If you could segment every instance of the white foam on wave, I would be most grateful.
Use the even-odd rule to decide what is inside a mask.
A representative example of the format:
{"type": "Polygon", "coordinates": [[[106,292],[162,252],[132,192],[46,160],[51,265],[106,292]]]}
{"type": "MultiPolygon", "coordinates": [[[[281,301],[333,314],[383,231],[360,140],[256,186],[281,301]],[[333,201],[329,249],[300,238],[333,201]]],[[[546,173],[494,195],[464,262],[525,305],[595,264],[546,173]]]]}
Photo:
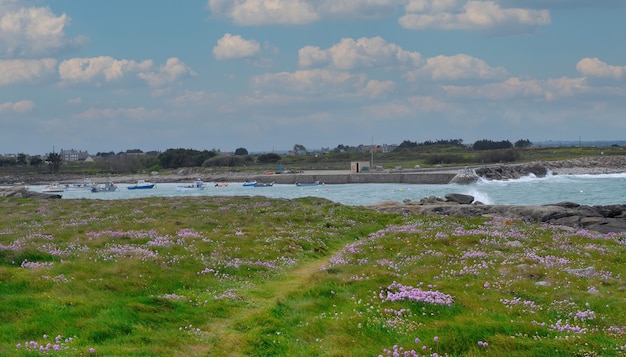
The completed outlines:
{"type": "Polygon", "coordinates": [[[484,204],[488,205],[493,204],[493,200],[490,198],[488,194],[477,189],[470,189],[466,194],[473,196],[475,201],[479,201],[484,204]]]}

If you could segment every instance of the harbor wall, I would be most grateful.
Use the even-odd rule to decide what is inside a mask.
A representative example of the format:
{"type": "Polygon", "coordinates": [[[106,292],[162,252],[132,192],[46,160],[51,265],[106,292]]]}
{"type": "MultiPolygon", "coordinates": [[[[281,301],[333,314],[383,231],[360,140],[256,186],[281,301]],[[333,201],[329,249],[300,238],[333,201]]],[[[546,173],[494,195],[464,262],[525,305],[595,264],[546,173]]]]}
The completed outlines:
{"type": "Polygon", "coordinates": [[[456,173],[445,172],[431,173],[401,173],[396,172],[392,173],[366,173],[344,174],[286,174],[260,175],[255,177],[256,182],[274,182],[277,184],[294,184],[298,182],[302,183],[318,181],[325,184],[343,184],[366,183],[393,183],[416,184],[448,184],[456,175],[456,173]]]}

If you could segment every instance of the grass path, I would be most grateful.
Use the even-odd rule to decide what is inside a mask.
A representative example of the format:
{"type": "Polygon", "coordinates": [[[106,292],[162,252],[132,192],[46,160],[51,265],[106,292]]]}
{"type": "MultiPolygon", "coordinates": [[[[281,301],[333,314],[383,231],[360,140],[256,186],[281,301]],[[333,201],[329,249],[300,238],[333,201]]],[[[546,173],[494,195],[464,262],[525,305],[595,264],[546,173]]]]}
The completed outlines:
{"type": "Polygon", "coordinates": [[[290,293],[295,292],[306,287],[311,278],[328,262],[326,258],[321,258],[316,260],[307,262],[295,269],[287,272],[277,279],[267,281],[267,283],[256,287],[253,292],[255,297],[248,301],[249,305],[239,309],[234,314],[227,318],[211,320],[207,328],[210,343],[206,351],[210,354],[219,352],[219,356],[245,356],[245,349],[248,345],[246,339],[246,333],[237,329],[237,325],[241,322],[245,321],[257,315],[263,314],[273,307],[277,302],[286,298],[290,293]]]}

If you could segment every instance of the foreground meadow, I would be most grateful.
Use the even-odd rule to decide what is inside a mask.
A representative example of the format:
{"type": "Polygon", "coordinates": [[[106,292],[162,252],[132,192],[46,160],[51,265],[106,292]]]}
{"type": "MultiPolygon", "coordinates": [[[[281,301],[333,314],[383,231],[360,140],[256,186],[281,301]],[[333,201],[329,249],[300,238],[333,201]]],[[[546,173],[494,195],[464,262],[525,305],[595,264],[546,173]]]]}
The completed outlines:
{"type": "Polygon", "coordinates": [[[343,206],[318,198],[289,200],[254,197],[185,197],[103,201],[73,200],[1,199],[0,209],[0,356],[526,356],[626,356],[626,234],[606,235],[531,224],[500,218],[464,219],[383,214],[363,208],[343,206]]]}

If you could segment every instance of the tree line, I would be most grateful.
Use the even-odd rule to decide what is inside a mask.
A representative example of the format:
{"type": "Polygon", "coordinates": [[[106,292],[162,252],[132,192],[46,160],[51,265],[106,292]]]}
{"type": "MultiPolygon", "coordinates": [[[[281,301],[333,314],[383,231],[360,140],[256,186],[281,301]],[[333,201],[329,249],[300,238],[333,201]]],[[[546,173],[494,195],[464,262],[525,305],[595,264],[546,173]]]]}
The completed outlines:
{"type": "MultiPolygon", "coordinates": [[[[89,164],[96,171],[115,172],[138,172],[148,170],[153,171],[191,167],[240,167],[255,164],[277,164],[286,158],[276,153],[267,153],[255,155],[250,155],[247,149],[240,147],[235,150],[233,155],[224,155],[217,150],[199,150],[179,148],[168,149],[162,153],[154,151],[145,153],[138,149],[129,150],[120,153],[108,152],[98,152],[95,157],[95,161],[89,164]]],[[[487,162],[501,161],[510,162],[519,158],[519,153],[506,149],[531,147],[533,144],[528,140],[518,140],[513,144],[507,140],[502,141],[482,140],[477,141],[471,146],[464,144],[462,139],[444,139],[446,140],[427,141],[419,143],[406,140],[396,147],[395,151],[400,152],[416,148],[431,147],[455,147],[459,149],[490,152],[481,154],[481,160],[487,162]]],[[[33,168],[38,171],[58,172],[62,164],[67,167],[83,165],[79,168],[84,170],[84,163],[76,162],[64,162],[60,154],[52,152],[45,157],[34,156],[30,157],[24,154],[19,154],[15,157],[0,157],[0,167],[19,168],[33,168]]],[[[428,157],[425,163],[444,163],[457,162],[461,159],[459,155],[437,154],[428,157]]],[[[328,155],[342,160],[350,159],[349,155],[345,157],[344,153],[352,151],[352,147],[345,145],[339,145],[334,149],[328,151],[328,155]]],[[[303,145],[295,144],[292,154],[299,157],[306,157],[309,153],[303,145]]]]}

